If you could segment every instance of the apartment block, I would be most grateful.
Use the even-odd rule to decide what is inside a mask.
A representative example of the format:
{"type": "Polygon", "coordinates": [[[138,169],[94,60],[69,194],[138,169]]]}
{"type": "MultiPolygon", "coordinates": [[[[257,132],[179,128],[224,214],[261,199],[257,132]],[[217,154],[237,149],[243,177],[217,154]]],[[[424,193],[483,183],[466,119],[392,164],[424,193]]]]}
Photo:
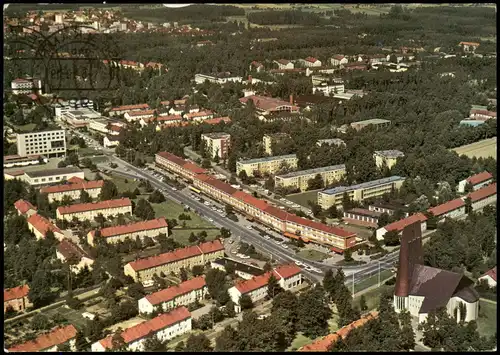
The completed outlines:
{"type": "Polygon", "coordinates": [[[108,243],[113,244],[121,242],[128,238],[134,240],[138,237],[142,239],[147,236],[154,239],[156,237],[160,234],[168,235],[168,224],[163,217],[157,219],[139,222],[130,224],[104,228],[99,230],[91,230],[87,235],[87,240],[90,246],[96,246],[96,237],[104,240],[108,243]]]}
{"type": "Polygon", "coordinates": [[[65,130],[54,130],[52,131],[35,132],[25,133],[19,133],[17,136],[17,154],[22,157],[24,156],[37,155],[43,155],[47,157],[63,157],[66,153],[66,145],[65,130]]]}
{"type": "Polygon", "coordinates": [[[151,314],[159,309],[165,312],[180,306],[187,306],[197,301],[203,300],[208,291],[205,280],[205,276],[200,276],[176,285],[148,295],[142,298],[138,302],[139,313],[144,314],[151,314]]]}
{"type": "Polygon", "coordinates": [[[61,206],[57,208],[56,213],[57,219],[63,219],[69,221],[71,221],[74,217],[81,221],[86,220],[90,221],[99,215],[102,214],[105,218],[111,216],[116,216],[119,214],[132,214],[132,204],[129,198],[118,199],[91,203],[74,204],[69,206],[61,206]]]}
{"type": "Polygon", "coordinates": [[[298,157],[294,154],[288,154],[290,155],[274,156],[268,157],[248,160],[244,161],[238,161],[236,165],[236,171],[239,176],[241,171],[246,171],[247,176],[253,176],[256,171],[261,174],[274,174],[278,172],[285,164],[291,169],[297,169],[298,157]]]}
{"type": "MultiPolygon", "coordinates": [[[[120,333],[121,339],[125,345],[127,351],[139,352],[144,350],[144,344],[148,336],[156,336],[160,341],[164,342],[180,335],[190,332],[192,329],[192,323],[191,314],[186,307],[179,307],[168,313],[162,314],[152,319],[143,322],[126,329],[120,333]]],[[[102,352],[111,351],[114,347],[114,338],[118,334],[113,334],[91,345],[91,352],[102,352]]]]}
{"type": "Polygon", "coordinates": [[[72,242],[68,239],[63,239],[58,245],[56,249],[56,257],[64,263],[69,261],[70,265],[70,269],[73,273],[77,274],[87,266],[91,271],[94,261],[91,256],[90,256],[78,246],[72,242]]]}
{"type": "Polygon", "coordinates": [[[36,213],[28,217],[27,222],[28,228],[35,236],[37,240],[41,239],[45,239],[48,231],[53,231],[55,239],[61,240],[65,238],[64,234],[62,232],[56,225],[51,222],[46,218],[36,213]]]}
{"type": "Polygon", "coordinates": [[[287,140],[287,139],[291,139],[290,135],[286,133],[274,133],[272,134],[266,134],[263,136],[263,140],[264,152],[269,155],[272,155],[272,146],[273,144],[277,144],[287,140]]]}
{"type": "Polygon", "coordinates": [[[42,85],[40,79],[26,78],[17,78],[11,82],[12,94],[16,95],[29,94],[35,93],[38,94],[42,94],[42,85]]]}
{"type": "Polygon", "coordinates": [[[204,142],[210,156],[212,158],[219,156],[219,158],[223,159],[227,158],[230,145],[231,136],[229,134],[221,132],[216,132],[214,133],[210,133],[202,134],[201,137],[204,142]]]}
{"type": "Polygon", "coordinates": [[[87,181],[73,178],[69,180],[67,184],[58,185],[45,187],[39,190],[42,193],[46,193],[48,197],[49,203],[62,200],[66,196],[70,197],[71,199],[76,200],[80,199],[82,191],[86,191],[92,199],[96,199],[99,195],[104,184],[104,180],[92,181],[87,181]]]}
{"type": "Polygon", "coordinates": [[[459,182],[458,186],[457,187],[457,192],[462,193],[464,193],[466,185],[469,184],[472,186],[473,191],[476,191],[489,184],[492,183],[493,179],[493,175],[487,171],[483,171],[459,182]]]}
{"type": "Polygon", "coordinates": [[[376,165],[379,169],[385,165],[390,169],[396,164],[398,158],[403,157],[404,157],[404,153],[398,150],[385,150],[381,151],[375,151],[373,155],[374,159],[375,159],[376,165]]]}
{"type": "Polygon", "coordinates": [[[308,187],[308,181],[315,178],[319,174],[322,178],[325,185],[331,184],[333,182],[338,181],[346,174],[346,168],[344,164],[331,166],[292,172],[287,174],[275,176],[275,187],[292,188],[299,189],[304,192],[308,187]]]}
{"type": "Polygon", "coordinates": [[[24,172],[18,178],[26,182],[31,186],[36,186],[49,185],[54,183],[66,181],[76,177],[77,178],[84,179],[84,173],[81,169],[74,167],[65,167],[67,168],[62,168],[43,170],[24,172]]]}
{"type": "Polygon", "coordinates": [[[168,152],[160,152],[155,155],[155,166],[159,167],[180,175],[186,179],[191,180],[199,174],[205,174],[208,172],[206,170],[199,167],[197,165],[187,161],[168,152]]]}
{"type": "Polygon", "coordinates": [[[123,115],[124,114],[128,112],[131,112],[145,110],[151,109],[150,108],[148,104],[137,104],[135,105],[126,105],[112,108],[109,112],[110,117],[123,115]]]}
{"type": "Polygon", "coordinates": [[[64,327],[58,327],[46,333],[40,335],[34,339],[7,349],[8,353],[27,352],[58,352],[61,345],[69,345],[70,351],[76,351],[76,342],[77,330],[72,324],[64,327]]]}
{"type": "Polygon", "coordinates": [[[151,257],[137,260],[129,263],[124,266],[124,274],[130,276],[137,282],[151,280],[154,274],[158,275],[162,272],[167,275],[172,272],[179,273],[181,268],[191,269],[194,265],[204,265],[208,262],[215,260],[224,256],[224,247],[218,239],[213,241],[204,243],[179,249],[151,257]]]}
{"type": "Polygon", "coordinates": [[[218,269],[225,272],[229,266],[234,270],[234,274],[240,278],[248,280],[254,277],[262,275],[265,273],[263,269],[244,263],[239,262],[235,260],[228,258],[219,259],[211,262],[211,268],[218,269]]]}
{"type": "Polygon", "coordinates": [[[394,189],[399,189],[405,180],[405,178],[398,176],[394,176],[386,178],[380,179],[360,184],[349,186],[342,186],[322,191],[318,193],[318,204],[324,209],[326,209],[333,205],[342,208],[342,199],[345,192],[354,201],[362,201],[369,198],[379,197],[386,193],[390,193],[394,189]]]}
{"type": "Polygon", "coordinates": [[[351,127],[358,131],[367,127],[371,125],[377,128],[377,129],[380,128],[389,126],[392,122],[390,120],[380,119],[371,119],[367,120],[359,121],[351,123],[351,127]]]}
{"type": "Polygon", "coordinates": [[[332,139],[321,139],[317,141],[316,145],[319,146],[327,145],[332,146],[330,145],[341,146],[346,146],[346,144],[342,139],[334,138],[332,139]]]}
{"type": "Polygon", "coordinates": [[[35,155],[22,157],[16,154],[16,155],[3,156],[3,167],[6,168],[19,167],[33,165],[39,165],[41,161],[47,163],[48,159],[41,155],[35,155]]]}
{"type": "Polygon", "coordinates": [[[247,295],[251,298],[253,303],[263,300],[267,297],[267,287],[270,276],[273,275],[278,281],[281,287],[285,290],[289,290],[300,285],[303,281],[300,268],[294,264],[282,265],[269,272],[251,279],[238,282],[233,287],[228,290],[231,299],[234,303],[236,312],[241,313],[240,300],[243,295],[247,295]]]}
{"type": "Polygon", "coordinates": [[[32,306],[32,304],[28,298],[29,291],[30,289],[28,285],[22,285],[24,286],[19,286],[12,288],[4,290],[4,313],[10,308],[17,312],[21,312],[32,306]]]}

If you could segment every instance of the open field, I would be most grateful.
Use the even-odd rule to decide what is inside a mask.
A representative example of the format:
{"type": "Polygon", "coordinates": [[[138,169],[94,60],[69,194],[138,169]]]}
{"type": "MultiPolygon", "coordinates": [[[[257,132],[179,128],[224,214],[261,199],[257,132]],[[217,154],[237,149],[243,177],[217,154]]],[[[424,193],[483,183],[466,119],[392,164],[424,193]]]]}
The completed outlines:
{"type": "Polygon", "coordinates": [[[477,321],[478,329],[479,333],[483,336],[491,336],[495,334],[497,330],[497,305],[496,303],[480,300],[479,302],[480,306],[479,317],[477,321]]]}
{"type": "Polygon", "coordinates": [[[474,157],[474,156],[478,158],[481,157],[485,158],[490,157],[496,158],[496,153],[497,137],[487,139],[483,140],[470,144],[459,147],[452,149],[454,151],[458,153],[456,154],[462,155],[462,154],[467,156],[470,158],[474,157]]]}
{"type": "Polygon", "coordinates": [[[141,323],[145,322],[145,319],[139,317],[135,317],[113,325],[108,328],[106,328],[106,330],[110,330],[112,332],[116,331],[118,328],[127,329],[141,323]]]}
{"type": "Polygon", "coordinates": [[[43,312],[46,316],[51,317],[58,314],[64,318],[70,323],[74,325],[78,329],[82,329],[87,325],[87,320],[82,316],[81,311],[74,310],[64,305],[63,306],[43,312]]]}
{"type": "MultiPolygon", "coordinates": [[[[378,284],[378,272],[377,269],[374,273],[374,275],[370,277],[365,279],[361,282],[357,284],[355,284],[354,289],[355,293],[370,287],[378,284]]],[[[380,273],[380,277],[381,285],[383,285],[385,279],[389,278],[393,275],[391,271],[392,270],[382,270],[380,273]]]]}
{"type": "Polygon", "coordinates": [[[297,255],[310,260],[317,261],[321,261],[330,257],[330,256],[326,254],[316,250],[308,249],[304,249],[297,253],[297,255]]]}
{"type": "MultiPolygon", "coordinates": [[[[384,284],[380,287],[369,291],[363,294],[365,297],[366,303],[369,311],[376,309],[379,305],[379,298],[382,292],[386,290],[393,290],[395,286],[389,286],[384,284]]],[[[358,307],[359,308],[360,299],[361,295],[357,296],[353,299],[353,305],[358,307]]]]}
{"type": "MultiPolygon", "coordinates": [[[[196,243],[190,243],[188,239],[191,233],[197,234],[203,230],[203,229],[198,230],[199,229],[172,229],[172,238],[177,242],[183,245],[198,244],[196,243]]],[[[220,234],[220,230],[218,229],[204,229],[207,232],[207,236],[206,240],[209,241],[213,240],[220,234]]]]}
{"type": "Polygon", "coordinates": [[[203,219],[195,213],[191,211],[187,212],[184,212],[184,207],[171,200],[166,200],[168,201],[158,204],[151,204],[155,212],[156,218],[163,217],[167,219],[176,219],[179,225],[182,225],[182,221],[177,218],[181,213],[188,214],[191,218],[191,220],[186,220],[186,227],[197,228],[211,228],[215,227],[207,221],[203,219]]]}
{"type": "Polygon", "coordinates": [[[309,191],[295,194],[287,195],[286,198],[287,199],[298,204],[307,208],[309,208],[309,206],[307,202],[310,200],[317,202],[317,192],[322,190],[312,190],[314,191],[309,191]]]}
{"type": "Polygon", "coordinates": [[[139,182],[132,179],[127,179],[116,174],[110,174],[109,176],[116,186],[118,190],[119,194],[120,193],[127,191],[134,191],[139,186],[139,182]]]}

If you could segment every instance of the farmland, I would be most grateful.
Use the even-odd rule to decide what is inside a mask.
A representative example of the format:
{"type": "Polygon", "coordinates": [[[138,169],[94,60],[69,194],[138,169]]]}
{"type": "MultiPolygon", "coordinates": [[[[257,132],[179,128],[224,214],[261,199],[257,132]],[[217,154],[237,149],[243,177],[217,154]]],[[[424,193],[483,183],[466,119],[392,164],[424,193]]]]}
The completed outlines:
{"type": "Polygon", "coordinates": [[[492,157],[496,160],[496,152],[497,138],[496,137],[488,139],[477,142],[459,147],[452,149],[460,155],[465,155],[470,158],[475,157],[479,158],[481,157],[483,158],[492,157]]]}

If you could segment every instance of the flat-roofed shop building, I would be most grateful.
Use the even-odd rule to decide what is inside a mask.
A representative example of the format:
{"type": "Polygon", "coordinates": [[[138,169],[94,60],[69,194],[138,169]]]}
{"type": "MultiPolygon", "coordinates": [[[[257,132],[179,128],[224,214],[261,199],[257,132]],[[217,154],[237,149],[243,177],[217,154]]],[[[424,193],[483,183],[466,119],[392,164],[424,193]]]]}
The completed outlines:
{"type": "Polygon", "coordinates": [[[66,139],[64,130],[54,130],[48,131],[22,133],[18,133],[17,138],[17,155],[22,156],[43,155],[49,158],[54,157],[64,157],[66,153],[66,139]]]}
{"type": "Polygon", "coordinates": [[[375,151],[373,155],[377,167],[380,168],[385,165],[390,169],[391,168],[396,164],[398,158],[403,157],[404,157],[404,153],[398,150],[385,150],[381,151],[375,151]]]}
{"type": "Polygon", "coordinates": [[[353,208],[353,209],[343,212],[343,221],[348,223],[362,226],[366,227],[377,228],[378,226],[378,219],[382,213],[368,210],[368,209],[357,208],[353,208]]]}
{"type": "Polygon", "coordinates": [[[222,159],[227,158],[230,145],[231,135],[223,132],[215,132],[211,133],[202,134],[201,137],[204,142],[207,149],[211,158],[215,158],[217,156],[222,159]]]}
{"type": "Polygon", "coordinates": [[[269,157],[239,161],[238,161],[236,165],[237,174],[239,175],[241,171],[245,171],[248,176],[254,176],[255,171],[261,174],[274,174],[280,170],[284,165],[292,169],[297,169],[298,159],[295,154],[288,154],[290,155],[274,156],[269,157]]]}
{"type": "Polygon", "coordinates": [[[274,133],[270,134],[266,134],[263,136],[263,140],[264,152],[269,155],[272,155],[272,145],[280,143],[286,141],[287,139],[291,139],[290,135],[286,133],[274,133]]]}
{"type": "Polygon", "coordinates": [[[390,193],[394,189],[399,189],[405,180],[405,177],[395,176],[391,176],[391,177],[375,180],[360,184],[349,186],[342,186],[322,191],[318,193],[318,203],[323,209],[327,209],[333,205],[340,207],[342,206],[342,200],[344,193],[347,193],[349,197],[354,201],[362,201],[369,198],[379,197],[386,193],[390,193]]]}
{"type": "Polygon", "coordinates": [[[69,180],[75,177],[82,179],[84,178],[84,173],[81,169],[74,167],[65,167],[67,168],[62,168],[43,170],[23,172],[25,173],[19,176],[19,178],[27,183],[31,186],[37,186],[48,185],[69,180]]]}
{"type": "Polygon", "coordinates": [[[109,227],[98,230],[91,230],[87,235],[87,240],[90,246],[96,246],[96,238],[99,238],[103,240],[107,243],[113,244],[121,242],[128,238],[133,240],[137,237],[142,239],[147,236],[153,239],[160,234],[168,235],[168,224],[164,217],[156,219],[112,227],[109,227]]]}
{"type": "Polygon", "coordinates": [[[167,275],[172,272],[179,273],[181,268],[191,268],[196,265],[204,265],[208,262],[224,257],[224,247],[218,239],[213,241],[204,243],[179,249],[148,258],[140,259],[129,263],[124,266],[124,274],[130,276],[137,282],[151,280],[154,274],[158,275],[162,272],[167,275]]]}
{"type": "Polygon", "coordinates": [[[68,206],[62,206],[57,208],[56,213],[57,219],[63,219],[71,222],[74,217],[81,221],[86,220],[92,221],[97,216],[101,214],[106,218],[110,216],[116,216],[119,214],[132,214],[132,204],[129,198],[122,198],[120,199],[110,200],[92,203],[75,204],[68,206]]]}
{"type": "Polygon", "coordinates": [[[292,172],[287,174],[275,176],[275,187],[294,188],[303,191],[307,190],[309,180],[314,179],[319,174],[323,180],[324,184],[327,185],[340,180],[345,176],[346,171],[345,164],[337,165],[318,168],[292,172]]]}
{"type": "Polygon", "coordinates": [[[257,276],[263,275],[265,273],[264,270],[254,266],[239,262],[229,258],[221,258],[223,259],[218,259],[211,262],[211,267],[226,272],[226,268],[229,264],[234,269],[234,273],[239,277],[247,280],[257,276]]]}

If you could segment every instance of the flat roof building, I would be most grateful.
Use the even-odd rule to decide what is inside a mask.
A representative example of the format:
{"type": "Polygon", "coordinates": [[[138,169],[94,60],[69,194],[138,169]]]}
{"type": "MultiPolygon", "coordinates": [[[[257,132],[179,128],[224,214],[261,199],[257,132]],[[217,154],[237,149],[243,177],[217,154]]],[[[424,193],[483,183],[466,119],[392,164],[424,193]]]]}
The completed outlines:
{"type": "Polygon", "coordinates": [[[231,140],[231,135],[227,133],[221,132],[215,132],[213,133],[208,133],[200,135],[202,139],[205,143],[205,146],[208,151],[210,157],[214,159],[217,155],[221,159],[227,158],[230,146],[231,140]]]}
{"type": "Polygon", "coordinates": [[[369,126],[370,125],[372,125],[378,128],[382,127],[386,127],[390,125],[391,121],[390,120],[380,119],[371,119],[367,120],[359,121],[351,123],[351,127],[358,131],[369,126]]]}
{"type": "Polygon", "coordinates": [[[336,138],[332,138],[334,139],[321,139],[317,141],[316,145],[318,146],[327,145],[346,146],[346,144],[342,139],[336,138]]]}
{"type": "Polygon", "coordinates": [[[272,155],[272,144],[275,144],[280,143],[288,139],[291,139],[290,135],[286,133],[273,133],[269,134],[264,134],[263,139],[264,152],[269,155],[272,155]]]}
{"type": "Polygon", "coordinates": [[[350,199],[354,201],[362,201],[369,198],[379,197],[386,193],[390,193],[394,189],[399,189],[405,180],[405,177],[395,176],[371,181],[351,186],[342,186],[322,191],[318,193],[318,204],[324,209],[326,209],[333,205],[340,207],[342,206],[343,193],[347,193],[350,199]]]}
{"type": "Polygon", "coordinates": [[[67,180],[76,177],[83,179],[84,177],[84,173],[81,169],[74,167],[67,167],[61,168],[42,170],[25,172],[18,177],[27,183],[32,186],[36,186],[47,185],[56,183],[60,183],[67,180]]]}
{"type": "Polygon", "coordinates": [[[226,266],[231,265],[235,271],[235,273],[237,276],[247,280],[253,278],[251,277],[259,276],[265,273],[263,269],[250,265],[233,260],[229,258],[221,258],[211,262],[211,267],[221,270],[225,272],[226,270],[226,266]]]}
{"type": "Polygon", "coordinates": [[[237,174],[239,175],[241,171],[246,171],[247,176],[254,176],[255,172],[262,174],[266,173],[271,174],[277,173],[284,165],[291,169],[296,169],[298,161],[296,154],[288,154],[290,155],[275,156],[253,159],[241,161],[238,161],[236,165],[237,174]]]}
{"type": "Polygon", "coordinates": [[[53,131],[48,131],[24,133],[19,133],[17,136],[17,153],[20,157],[35,155],[43,155],[47,157],[64,157],[66,153],[66,143],[65,130],[51,130],[53,131]]]}
{"type": "Polygon", "coordinates": [[[346,168],[344,164],[324,167],[299,171],[295,171],[287,174],[275,176],[275,187],[294,188],[303,191],[307,190],[309,180],[314,179],[319,174],[323,180],[324,187],[325,186],[340,180],[345,176],[346,168]]]}
{"type": "Polygon", "coordinates": [[[374,159],[375,159],[376,165],[379,169],[385,165],[390,169],[396,164],[397,158],[404,157],[404,153],[398,150],[384,150],[382,151],[375,151],[373,155],[374,159]]]}

